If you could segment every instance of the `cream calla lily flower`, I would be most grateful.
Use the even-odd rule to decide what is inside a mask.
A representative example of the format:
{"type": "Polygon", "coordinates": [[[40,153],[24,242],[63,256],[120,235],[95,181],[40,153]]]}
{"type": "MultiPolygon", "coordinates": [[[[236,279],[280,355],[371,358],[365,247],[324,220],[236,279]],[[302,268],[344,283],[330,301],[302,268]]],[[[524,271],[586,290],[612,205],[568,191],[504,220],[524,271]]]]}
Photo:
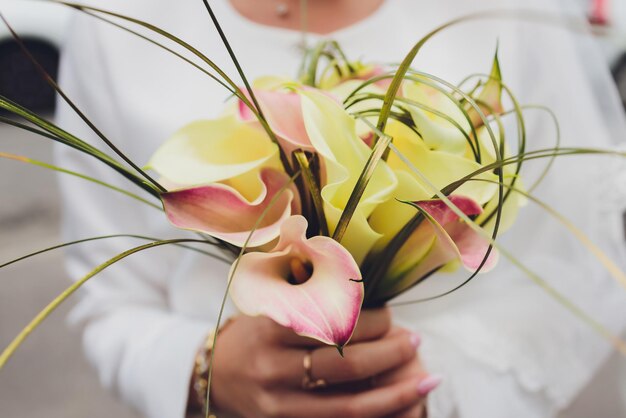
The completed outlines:
{"type": "MultiPolygon", "coordinates": [[[[301,97],[304,122],[312,144],[325,162],[325,179],[321,194],[324,202],[324,208],[330,231],[334,230],[362,171],[371,153],[371,149],[356,134],[355,120],[343,110],[340,104],[322,92],[311,90],[301,90],[299,93],[301,97]]],[[[350,222],[341,244],[351,252],[357,262],[361,262],[381,235],[372,229],[367,220],[372,211],[380,204],[388,200],[398,184],[394,174],[384,161],[381,161],[375,171],[350,222]]]]}
{"type": "Polygon", "coordinates": [[[407,99],[427,107],[447,116],[448,120],[437,114],[414,105],[406,104],[417,127],[418,132],[428,148],[460,155],[464,154],[468,144],[468,138],[471,132],[471,126],[459,103],[450,98],[442,92],[426,84],[416,81],[405,81],[402,86],[403,95],[407,99]],[[450,121],[454,121],[456,125],[450,121]]]}
{"type": "MultiPolygon", "coordinates": [[[[482,165],[477,163],[473,160],[457,155],[430,149],[418,135],[404,124],[394,121],[390,121],[386,133],[393,137],[393,143],[401,154],[416,168],[427,177],[429,183],[441,189],[458,180],[482,168],[482,165]]],[[[458,188],[454,193],[469,197],[481,205],[487,203],[495,194],[498,186],[485,182],[468,182],[458,188]]],[[[394,153],[390,153],[387,163],[394,171],[407,171],[421,187],[415,188],[420,192],[424,190],[431,191],[430,186],[419,176],[413,172],[407,164],[394,153]]],[[[494,181],[498,178],[493,174],[488,172],[480,174],[476,178],[494,181]]]]}
{"type": "Polygon", "coordinates": [[[278,155],[278,148],[254,122],[242,122],[234,115],[226,115],[217,119],[192,122],[177,132],[157,150],[147,166],[157,172],[170,183],[182,186],[204,185],[213,183],[226,182],[247,198],[253,200],[259,196],[263,187],[258,178],[259,171],[263,168],[271,168],[280,169],[280,161],[278,155]]]}
{"type": "MultiPolygon", "coordinates": [[[[474,161],[461,156],[439,151],[430,150],[419,136],[405,125],[395,121],[390,121],[386,132],[393,137],[393,142],[396,147],[411,164],[427,177],[429,183],[441,190],[450,184],[480,169],[482,166],[474,161]]],[[[382,235],[373,250],[377,252],[381,251],[415,214],[413,209],[401,201],[421,201],[432,198],[434,194],[429,184],[416,174],[396,154],[390,153],[387,163],[394,171],[399,181],[398,186],[392,194],[393,198],[378,206],[373,212],[369,220],[373,229],[382,235]]],[[[491,181],[469,181],[454,191],[454,194],[467,197],[479,205],[484,205],[491,201],[497,193],[497,184],[491,183],[498,180],[493,173],[481,173],[477,178],[491,181]]],[[[420,257],[417,249],[413,257],[420,257]]]]}
{"type": "Polygon", "coordinates": [[[184,127],[158,149],[148,164],[164,178],[164,184],[173,184],[172,190],[161,195],[166,214],[173,225],[180,228],[203,232],[237,246],[242,246],[248,241],[248,246],[255,247],[269,243],[278,237],[281,223],[291,215],[300,213],[300,201],[296,190],[282,169],[278,155],[278,148],[255,121],[242,121],[235,115],[230,114],[214,120],[197,121],[184,127]],[[263,220],[257,222],[263,214],[263,220]]]}

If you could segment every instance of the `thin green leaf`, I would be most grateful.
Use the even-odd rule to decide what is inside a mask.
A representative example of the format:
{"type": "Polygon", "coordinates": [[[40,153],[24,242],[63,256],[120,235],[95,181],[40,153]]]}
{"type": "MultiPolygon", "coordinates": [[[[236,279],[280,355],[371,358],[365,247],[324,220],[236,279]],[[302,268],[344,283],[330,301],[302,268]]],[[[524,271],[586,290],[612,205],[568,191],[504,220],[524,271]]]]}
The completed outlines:
{"type": "Polygon", "coordinates": [[[35,68],[42,78],[47,82],[84,122],[111,150],[121,158],[143,177],[161,192],[167,191],[160,184],[138,166],[108,139],[87,117],[64,92],[56,82],[30,52],[18,34],[14,30],[0,11],[0,18],[4,23],[14,40],[18,45],[23,53],[35,68]]]}
{"type": "Polygon", "coordinates": [[[41,167],[47,169],[70,175],[89,181],[125,195],[150,206],[158,210],[162,210],[161,207],[133,193],[110,184],[86,175],[43,162],[26,157],[7,153],[0,152],[0,158],[10,159],[16,161],[41,167]]]}
{"type": "MultiPolygon", "coordinates": [[[[62,248],[82,243],[100,240],[116,238],[130,238],[153,241],[157,242],[162,240],[156,238],[131,234],[115,234],[109,235],[87,238],[61,244],[60,244],[37,251],[6,262],[4,264],[0,264],[0,269],[41,254],[62,248]]],[[[212,253],[188,245],[180,244],[172,244],[175,246],[183,248],[197,252],[223,262],[229,263],[232,261],[212,253]]],[[[207,241],[206,244],[213,245],[217,245],[207,241]]]]}
{"type": "MultiPolygon", "coordinates": [[[[218,330],[222,322],[224,311],[234,275],[238,268],[241,258],[247,249],[251,238],[256,230],[261,224],[264,218],[278,201],[280,197],[291,185],[302,172],[297,171],[290,179],[276,194],[271,200],[268,205],[263,211],[255,223],[246,240],[241,248],[238,256],[233,263],[229,275],[226,289],[220,307],[215,328],[218,330]]],[[[211,390],[215,352],[217,348],[217,333],[215,333],[212,344],[212,348],[209,361],[209,369],[207,381],[207,391],[205,417],[209,418],[211,411],[211,400],[210,396],[211,390]]]]}
{"type": "Polygon", "coordinates": [[[93,277],[110,266],[123,259],[133,254],[149,249],[161,246],[188,242],[206,243],[206,241],[190,239],[173,239],[154,242],[139,246],[126,251],[110,259],[97,267],[88,274],[70,286],[45,307],[11,342],[3,351],[0,355],[0,371],[3,368],[16,351],[36,328],[70,296],[78,290],[83,285],[93,277]]]}
{"type": "MultiPolygon", "coordinates": [[[[212,68],[232,89],[236,97],[244,103],[257,118],[268,135],[274,143],[279,144],[276,135],[260,112],[261,108],[250,102],[246,96],[235,82],[218,66],[210,59],[188,43],[150,23],[134,18],[102,9],[65,1],[57,0],[49,0],[49,1],[64,5],[84,13],[88,11],[102,14],[120,19],[137,25],[145,28],[150,31],[158,34],[177,44],[193,54],[212,68]]],[[[292,172],[289,162],[282,149],[279,146],[279,150],[284,170],[288,173],[292,172]]],[[[252,97],[254,92],[250,92],[252,97]]]]}
{"type": "Polygon", "coordinates": [[[387,135],[382,135],[380,140],[376,143],[354,187],[338,222],[332,237],[340,243],[347,229],[351,219],[358,206],[367,186],[388,146],[391,144],[392,138],[387,135]]]}
{"type": "Polygon", "coordinates": [[[63,144],[82,152],[98,160],[107,165],[136,185],[147,192],[155,196],[159,196],[158,192],[153,186],[149,184],[115,160],[110,157],[99,150],[39,116],[27,109],[11,101],[0,95],[0,108],[7,110],[42,129],[43,131],[37,129],[33,127],[5,117],[0,116],[0,122],[11,125],[36,134],[63,144]]]}

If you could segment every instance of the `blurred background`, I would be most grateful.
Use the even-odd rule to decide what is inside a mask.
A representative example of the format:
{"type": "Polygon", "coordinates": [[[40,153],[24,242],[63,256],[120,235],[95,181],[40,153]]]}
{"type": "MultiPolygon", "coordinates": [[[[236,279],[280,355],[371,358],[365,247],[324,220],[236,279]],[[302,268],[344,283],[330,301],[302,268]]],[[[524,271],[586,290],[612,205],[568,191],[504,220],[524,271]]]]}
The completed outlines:
{"type": "MultiPolygon", "coordinates": [[[[138,416],[100,387],[95,373],[89,368],[81,352],[79,333],[65,326],[65,316],[72,305],[71,301],[52,316],[42,328],[38,329],[0,374],[0,416],[4,417],[91,418],[130,418],[138,416]]],[[[12,161],[0,159],[0,264],[21,255],[59,243],[59,203],[57,199],[55,176],[46,170],[12,161]]],[[[28,321],[69,283],[63,268],[62,252],[55,251],[0,270],[0,347],[5,347],[28,321]]],[[[23,0],[0,0],[0,10],[23,38],[30,50],[51,75],[55,76],[64,36],[72,12],[64,8],[23,0]]],[[[6,28],[0,24],[0,93],[33,110],[52,116],[54,111],[54,93],[40,78],[22,54],[6,28]]],[[[598,30],[598,46],[611,67],[626,108],[626,0],[577,0],[598,30]]],[[[0,150],[52,163],[51,143],[0,123],[0,150]]],[[[574,408],[584,408],[584,396],[574,408]]],[[[589,416],[598,411],[589,411],[589,416]]]]}
{"type": "MultiPolygon", "coordinates": [[[[84,359],[78,330],[71,330],[64,322],[72,303],[71,299],[33,334],[0,374],[0,417],[28,418],[35,417],[60,418],[138,418],[135,413],[101,388],[97,376],[84,359]]],[[[0,167],[0,263],[60,242],[59,225],[60,214],[55,175],[44,169],[8,160],[0,160],[0,167]]],[[[31,319],[69,284],[63,265],[62,251],[54,251],[0,270],[0,346],[4,348],[31,319]]],[[[67,8],[23,0],[0,0],[0,10],[23,38],[32,53],[51,75],[56,76],[61,44],[72,13],[67,8]]],[[[24,56],[6,28],[0,23],[0,93],[35,111],[53,117],[55,93],[39,76],[24,56]]],[[[47,162],[53,162],[51,142],[0,123],[0,151],[21,155],[47,162]]]]}

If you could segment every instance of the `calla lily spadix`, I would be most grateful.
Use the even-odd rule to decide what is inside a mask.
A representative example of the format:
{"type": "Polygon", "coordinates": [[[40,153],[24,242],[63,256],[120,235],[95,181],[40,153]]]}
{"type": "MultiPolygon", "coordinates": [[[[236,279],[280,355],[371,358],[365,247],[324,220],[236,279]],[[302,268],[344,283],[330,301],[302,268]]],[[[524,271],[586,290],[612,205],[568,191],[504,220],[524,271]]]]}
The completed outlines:
{"type": "Polygon", "coordinates": [[[238,264],[233,264],[231,290],[232,299],[242,312],[249,315],[265,315],[282,325],[290,328],[300,335],[313,338],[327,344],[342,347],[350,340],[358,319],[364,293],[359,266],[347,250],[331,238],[318,236],[306,239],[307,220],[301,216],[292,216],[282,224],[279,242],[271,252],[250,252],[242,256],[238,264]]]}

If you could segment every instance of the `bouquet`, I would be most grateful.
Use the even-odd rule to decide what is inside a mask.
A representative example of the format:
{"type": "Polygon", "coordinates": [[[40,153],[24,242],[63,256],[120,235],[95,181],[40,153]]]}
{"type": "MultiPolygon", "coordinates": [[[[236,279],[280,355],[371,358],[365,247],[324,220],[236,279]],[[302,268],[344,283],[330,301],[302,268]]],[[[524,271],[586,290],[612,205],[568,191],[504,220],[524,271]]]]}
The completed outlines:
{"type": "MultiPolygon", "coordinates": [[[[30,333],[70,295],[103,269],[137,252],[164,245],[176,245],[202,252],[192,243],[219,247],[232,265],[228,279],[230,295],[243,314],[264,315],[302,335],[342,349],[349,342],[362,309],[381,306],[439,273],[464,268],[468,277],[461,285],[433,298],[447,295],[496,265],[499,254],[508,258],[566,307],[626,352],[625,344],[568,301],[497,243],[498,235],[512,226],[520,208],[529,200],[538,203],[565,225],[596,255],[616,279],[626,281],[625,275],[573,226],[529,192],[549,173],[552,159],[570,154],[624,154],[608,150],[560,148],[557,140],[556,147],[528,152],[523,109],[503,79],[497,52],[487,74],[469,76],[460,86],[410,67],[421,47],[434,35],[464,18],[441,26],[419,41],[398,66],[349,60],[337,42],[325,41],[305,53],[301,74],[293,80],[270,75],[250,82],[240,70],[243,86],[238,85],[213,62],[186,42],[142,20],[82,5],[62,3],[142,37],[181,58],[220,83],[233,95],[219,118],[195,121],[183,127],[158,149],[144,168],[132,161],[92,124],[33,59],[44,77],[113,151],[112,155],[85,142],[9,99],[0,97],[0,107],[13,113],[18,119],[0,117],[2,121],[66,145],[94,157],[94,163],[106,164],[147,194],[147,198],[75,172],[20,156],[0,153],[0,156],[76,175],[160,209],[173,226],[198,233],[196,238],[153,240],[114,257],[68,288],[45,308],[0,355],[1,368],[30,333]],[[138,26],[183,48],[207,65],[202,67],[154,39],[148,38],[118,21],[138,26]],[[548,162],[541,176],[526,190],[522,170],[525,160],[544,159],[548,162]],[[509,144],[504,118],[514,118],[517,141],[509,144]]],[[[205,2],[233,60],[237,61],[210,8],[205,2]]],[[[79,243],[75,241],[42,251],[79,243]]]]}
{"type": "MultiPolygon", "coordinates": [[[[184,127],[157,150],[147,167],[157,172],[169,191],[161,195],[165,212],[171,224],[219,239],[244,254],[232,264],[230,294],[242,313],[267,316],[299,333],[342,348],[349,340],[362,307],[381,306],[441,269],[452,270],[462,265],[472,273],[489,270],[496,263],[497,253],[490,248],[489,240],[470,227],[464,218],[470,218],[484,230],[493,232],[505,209],[508,227],[523,199],[512,193],[501,197],[503,204],[498,205],[498,169],[489,166],[505,154],[505,144],[492,132],[486,115],[497,117],[502,113],[500,68],[496,57],[490,76],[470,92],[444,90],[425,75],[415,74],[403,79],[384,131],[376,126],[394,70],[377,65],[344,60],[338,45],[320,45],[315,51],[335,56],[325,69],[309,68],[302,80],[287,80],[269,76],[255,81],[243,97],[233,100],[220,118],[194,122],[184,127]],[[443,200],[437,191],[457,182],[443,200]]],[[[513,166],[503,167],[500,174],[506,187],[522,186],[513,166]]],[[[319,56],[311,55],[312,65],[320,65],[319,56]]]]}

